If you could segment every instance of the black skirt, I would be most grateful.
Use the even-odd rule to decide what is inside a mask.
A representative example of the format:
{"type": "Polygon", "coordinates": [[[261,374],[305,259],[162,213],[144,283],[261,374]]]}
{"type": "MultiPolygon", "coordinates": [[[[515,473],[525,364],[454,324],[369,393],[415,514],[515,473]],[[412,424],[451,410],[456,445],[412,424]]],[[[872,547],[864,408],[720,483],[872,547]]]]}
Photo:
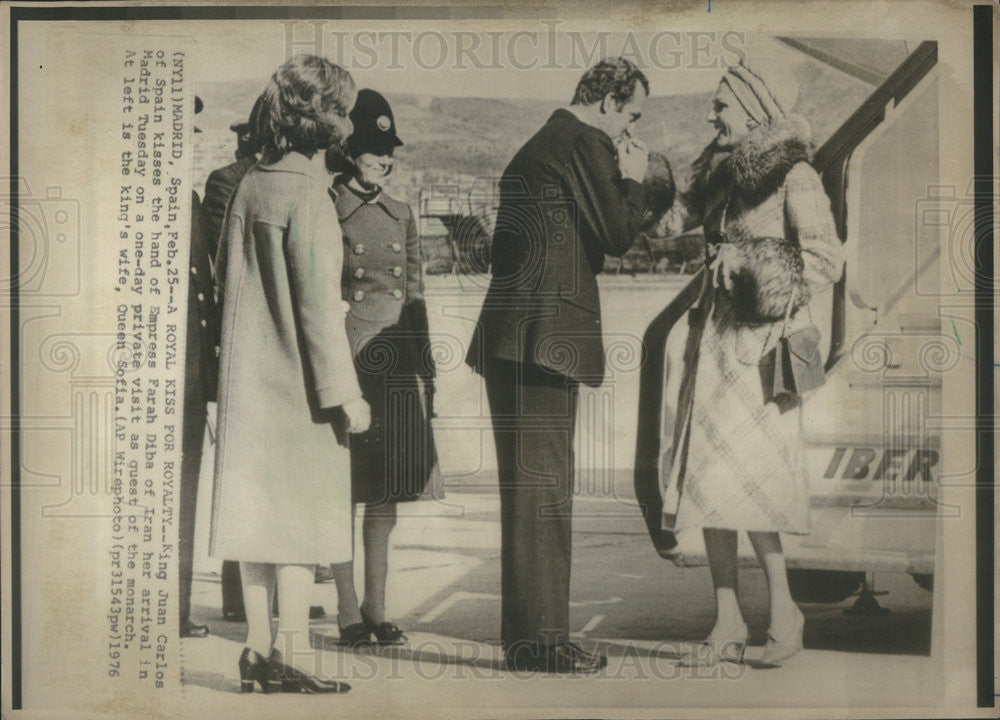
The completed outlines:
{"type": "Polygon", "coordinates": [[[354,360],[359,382],[364,398],[371,408],[371,424],[368,432],[352,435],[350,440],[352,487],[352,498],[355,503],[379,504],[417,500],[426,495],[429,479],[436,470],[437,460],[432,428],[427,412],[426,386],[417,374],[417,358],[412,357],[412,341],[397,325],[382,331],[365,345],[354,360]]]}

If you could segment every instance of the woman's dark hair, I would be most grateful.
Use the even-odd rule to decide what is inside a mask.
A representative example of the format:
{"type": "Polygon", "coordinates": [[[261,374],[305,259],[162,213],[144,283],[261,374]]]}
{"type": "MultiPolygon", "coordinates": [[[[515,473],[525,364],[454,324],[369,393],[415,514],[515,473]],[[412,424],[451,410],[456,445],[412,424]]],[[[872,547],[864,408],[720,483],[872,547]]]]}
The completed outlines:
{"type": "Polygon", "coordinates": [[[347,155],[346,150],[343,144],[335,144],[327,148],[325,154],[325,159],[327,171],[333,175],[341,175],[346,179],[357,174],[358,170],[352,159],[347,155]]]}
{"type": "Polygon", "coordinates": [[[641,84],[648,96],[649,90],[648,80],[642,71],[632,62],[624,58],[604,58],[583,75],[576,88],[571,105],[592,105],[601,101],[610,92],[618,110],[634,96],[637,81],[641,84]]]}
{"type": "Polygon", "coordinates": [[[350,74],[342,68],[323,58],[314,55],[300,54],[283,63],[272,76],[263,94],[264,108],[258,125],[260,141],[265,152],[281,155],[293,150],[309,155],[338,143],[349,133],[350,124],[347,118],[356,98],[356,86],[350,74]]]}

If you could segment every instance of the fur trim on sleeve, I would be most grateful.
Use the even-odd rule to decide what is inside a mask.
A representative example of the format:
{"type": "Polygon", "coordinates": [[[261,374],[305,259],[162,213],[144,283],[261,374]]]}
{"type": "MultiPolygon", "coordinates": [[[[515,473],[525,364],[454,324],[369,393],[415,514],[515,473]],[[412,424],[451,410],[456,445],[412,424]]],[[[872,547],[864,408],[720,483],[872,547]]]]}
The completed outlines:
{"type": "Polygon", "coordinates": [[[687,174],[688,180],[686,190],[676,191],[673,203],[663,212],[653,213],[650,225],[654,227],[653,235],[660,237],[671,237],[680,235],[703,222],[705,211],[711,197],[725,195],[730,185],[727,165],[724,161],[728,156],[728,152],[721,152],[714,141],[703,149],[699,156],[694,160],[687,174]]]}
{"type": "Polygon", "coordinates": [[[735,312],[739,321],[748,323],[782,320],[794,292],[793,311],[809,302],[810,294],[804,275],[804,263],[799,249],[782,238],[768,237],[758,237],[736,244],[742,255],[742,264],[739,270],[732,274],[733,288],[731,295],[735,312]]]}

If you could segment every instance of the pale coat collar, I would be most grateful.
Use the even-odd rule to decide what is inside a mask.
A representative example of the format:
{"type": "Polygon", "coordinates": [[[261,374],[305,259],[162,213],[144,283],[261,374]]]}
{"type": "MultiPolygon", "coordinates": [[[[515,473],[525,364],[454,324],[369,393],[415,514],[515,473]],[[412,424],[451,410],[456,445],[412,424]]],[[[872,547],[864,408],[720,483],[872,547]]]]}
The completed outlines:
{"type": "Polygon", "coordinates": [[[296,151],[290,151],[280,158],[271,163],[264,163],[268,158],[262,158],[258,166],[262,170],[268,172],[287,172],[305,175],[317,179],[322,179],[329,175],[325,163],[324,153],[318,152],[310,158],[296,151]]]}

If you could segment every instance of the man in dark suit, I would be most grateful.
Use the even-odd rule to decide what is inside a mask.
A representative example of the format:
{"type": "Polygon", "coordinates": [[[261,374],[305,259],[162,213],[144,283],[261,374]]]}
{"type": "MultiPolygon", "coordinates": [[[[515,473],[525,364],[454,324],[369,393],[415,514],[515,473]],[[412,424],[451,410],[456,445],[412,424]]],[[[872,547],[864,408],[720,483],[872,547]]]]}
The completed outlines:
{"type": "Polygon", "coordinates": [[[514,157],[500,180],[500,200],[492,248],[493,276],[466,361],[484,377],[494,428],[500,485],[502,534],[502,636],[508,668],[566,672],[593,672],[606,665],[606,658],[586,652],[569,640],[568,609],[569,601],[575,417],[579,383],[600,386],[605,369],[597,275],[607,255],[623,256],[634,240],[645,209],[646,148],[630,135],[650,88],[644,74],[626,59],[605,59],[583,74],[569,108],[558,109],[514,157]]]}
{"type": "Polygon", "coordinates": [[[248,122],[233,123],[230,128],[237,136],[237,145],[234,162],[211,172],[206,182],[203,206],[204,220],[214,256],[229,200],[245,174],[256,162],[259,143],[256,139],[256,133],[252,131],[252,123],[258,122],[260,99],[257,100],[248,122]]]}

